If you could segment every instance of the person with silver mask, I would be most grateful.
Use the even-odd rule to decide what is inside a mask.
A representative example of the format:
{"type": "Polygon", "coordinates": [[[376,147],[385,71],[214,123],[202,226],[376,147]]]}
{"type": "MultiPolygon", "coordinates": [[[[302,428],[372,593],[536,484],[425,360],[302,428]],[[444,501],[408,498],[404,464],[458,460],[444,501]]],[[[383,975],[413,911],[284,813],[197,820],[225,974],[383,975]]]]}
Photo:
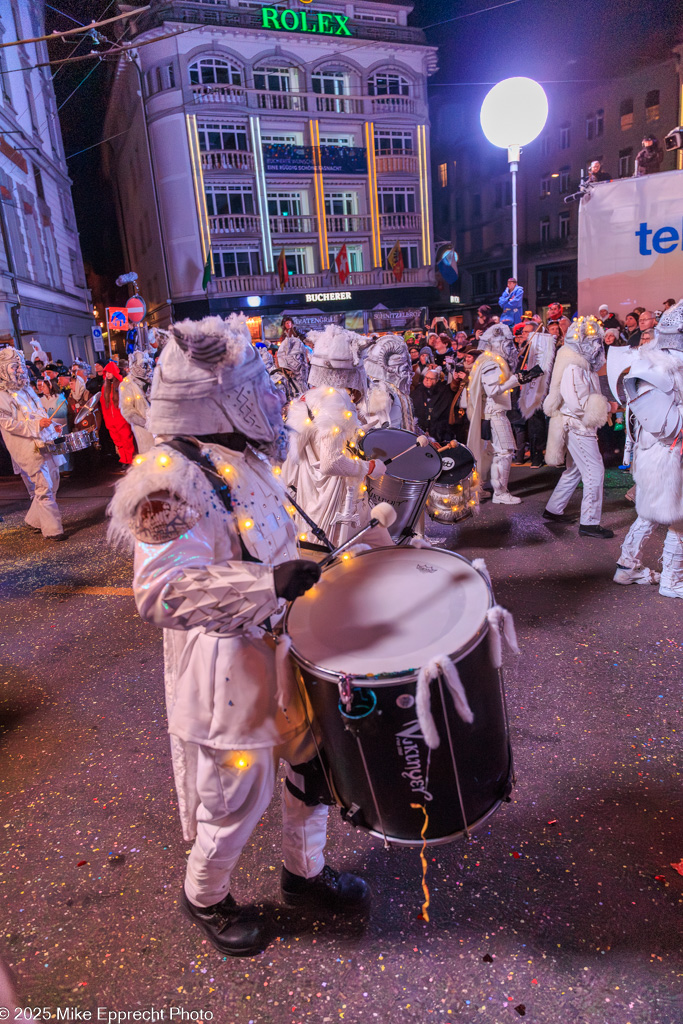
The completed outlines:
{"type": "Polygon", "coordinates": [[[549,392],[542,407],[550,420],[545,460],[547,465],[560,466],[566,460],[566,467],[547,504],[543,516],[548,521],[565,523],[574,522],[576,517],[565,513],[565,509],[579,482],[583,482],[579,535],[607,539],[615,536],[612,531],[600,525],[603,498],[604,464],[598,447],[597,430],[606,423],[611,405],[601,393],[598,371],[605,363],[603,327],[597,318],[590,316],[577,318],[568,329],[564,344],[559,350],[555,359],[549,392]]]}
{"type": "Polygon", "coordinates": [[[664,313],[654,330],[654,340],[636,351],[624,381],[630,411],[637,422],[632,471],[636,486],[636,519],[624,540],[613,580],[619,584],[646,584],[659,582],[659,594],[671,598],[683,598],[683,299],[664,313]],[[668,527],[663,546],[661,575],[642,565],[642,548],[659,524],[668,527]]]}
{"type": "Polygon", "coordinates": [[[373,340],[364,354],[364,364],[368,381],[368,390],[359,410],[361,418],[369,429],[387,427],[406,429],[414,432],[414,415],[410,394],[413,373],[408,348],[403,338],[395,334],[387,334],[373,340]]]}
{"type": "Polygon", "coordinates": [[[12,459],[14,472],[22,477],[31,499],[31,505],[25,517],[26,525],[50,540],[64,540],[65,536],[56,497],[60,481],[59,468],[66,461],[63,456],[44,453],[38,450],[36,442],[52,441],[59,436],[60,429],[45,414],[45,410],[34,390],[30,387],[28,374],[23,353],[8,345],[0,350],[0,433],[12,459]]]}
{"type": "Polygon", "coordinates": [[[150,404],[147,395],[151,384],[154,367],[153,360],[149,354],[136,350],[130,356],[128,373],[121,383],[119,389],[119,406],[122,416],[130,425],[135,438],[138,453],[145,453],[154,445],[154,438],[147,426],[150,404]]]}
{"type": "Polygon", "coordinates": [[[288,602],[305,593],[321,576],[317,564],[299,557],[296,526],[273,459],[282,453],[285,441],[282,402],[251,339],[244,316],[231,314],[225,322],[217,316],[174,324],[154,373],[148,426],[158,439],[154,449],[136,457],[110,504],[110,538],[135,548],[134,591],[141,618],[164,629],[166,699],[173,766],[184,838],[193,841],[180,898],[181,910],[225,956],[254,955],[268,943],[267,924],[255,908],[239,907],[231,894],[231,877],[243,848],[272,799],[280,757],[285,761],[286,785],[283,790],[282,893],[287,904],[333,910],[357,909],[368,900],[368,888],[359,877],[335,871],[325,863],[327,807],[317,782],[314,741],[287,660],[286,645],[277,652],[273,634],[288,602]]]}

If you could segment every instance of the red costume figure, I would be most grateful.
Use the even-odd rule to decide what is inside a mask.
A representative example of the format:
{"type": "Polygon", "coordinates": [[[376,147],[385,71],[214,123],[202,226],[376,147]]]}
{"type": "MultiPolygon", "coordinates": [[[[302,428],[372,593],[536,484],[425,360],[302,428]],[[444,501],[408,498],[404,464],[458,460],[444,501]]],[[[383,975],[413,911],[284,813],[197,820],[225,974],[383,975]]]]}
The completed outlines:
{"type": "Polygon", "coordinates": [[[104,375],[105,381],[102,389],[101,402],[101,409],[105,424],[116,447],[120,462],[126,465],[131,464],[136,451],[134,437],[130,426],[121,414],[119,406],[119,385],[122,380],[122,376],[118,365],[111,360],[104,368],[104,375]]]}

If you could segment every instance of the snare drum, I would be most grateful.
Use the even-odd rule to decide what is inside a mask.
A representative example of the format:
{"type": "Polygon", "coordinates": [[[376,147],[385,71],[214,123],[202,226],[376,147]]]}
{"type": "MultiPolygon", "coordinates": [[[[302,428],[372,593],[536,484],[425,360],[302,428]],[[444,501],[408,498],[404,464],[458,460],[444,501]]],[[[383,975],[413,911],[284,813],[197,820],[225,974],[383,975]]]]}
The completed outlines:
{"type": "Polygon", "coordinates": [[[378,459],[383,462],[406,451],[387,467],[387,473],[379,478],[367,480],[368,498],[371,507],[381,502],[388,502],[397,512],[396,522],[388,529],[392,539],[396,541],[410,534],[422,511],[431,483],[441,471],[441,458],[434,448],[430,446],[424,448],[416,446],[417,436],[409,431],[396,428],[382,428],[369,431],[362,439],[362,451],[365,460],[378,459]]]}
{"type": "Polygon", "coordinates": [[[473,454],[465,445],[460,444],[441,453],[443,470],[432,486],[426,502],[426,511],[433,520],[440,523],[450,524],[471,516],[478,503],[479,479],[473,454]]]}
{"type": "Polygon", "coordinates": [[[61,447],[61,452],[74,452],[83,450],[91,446],[92,442],[92,438],[90,432],[85,430],[74,431],[63,436],[63,444],[61,447]]]}
{"type": "Polygon", "coordinates": [[[372,550],[329,565],[317,585],[289,608],[286,628],[293,642],[291,651],[317,721],[329,765],[333,791],[345,819],[395,844],[419,845],[424,819],[421,804],[429,816],[425,835],[429,843],[446,843],[475,828],[493,813],[510,792],[512,764],[501,674],[489,654],[487,612],[494,602],[488,580],[463,557],[443,548],[392,547],[372,550]],[[441,679],[431,683],[431,709],[441,744],[430,751],[422,735],[416,709],[416,683],[419,670],[434,657],[447,653],[456,664],[474,719],[467,725],[458,715],[448,689],[441,679]]]}

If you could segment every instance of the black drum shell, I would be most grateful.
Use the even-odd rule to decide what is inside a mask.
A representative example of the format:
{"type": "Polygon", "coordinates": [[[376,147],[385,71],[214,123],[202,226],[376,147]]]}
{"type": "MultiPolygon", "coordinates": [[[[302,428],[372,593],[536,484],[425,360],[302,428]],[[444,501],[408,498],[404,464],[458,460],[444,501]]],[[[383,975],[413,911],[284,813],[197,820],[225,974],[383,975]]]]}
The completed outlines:
{"type": "Polygon", "coordinates": [[[354,680],[354,684],[372,690],[378,701],[374,710],[361,719],[345,718],[339,706],[338,684],[315,676],[305,668],[300,669],[328,759],[335,792],[343,812],[355,824],[399,844],[420,845],[424,814],[410,804],[423,804],[429,816],[426,838],[430,843],[445,843],[457,838],[495,810],[510,792],[512,765],[501,678],[490,657],[487,632],[477,645],[456,664],[475,719],[471,725],[460,720],[445,682],[431,683],[431,709],[441,741],[439,747],[429,752],[418,725],[415,704],[416,680],[388,684],[384,679],[375,687],[370,679],[354,680]],[[445,703],[466,820],[462,816],[443,709],[445,703]],[[428,754],[429,758],[428,783],[424,786],[428,754]],[[359,745],[368,768],[366,774],[359,745]],[[371,779],[374,798],[367,778],[371,779]]]}

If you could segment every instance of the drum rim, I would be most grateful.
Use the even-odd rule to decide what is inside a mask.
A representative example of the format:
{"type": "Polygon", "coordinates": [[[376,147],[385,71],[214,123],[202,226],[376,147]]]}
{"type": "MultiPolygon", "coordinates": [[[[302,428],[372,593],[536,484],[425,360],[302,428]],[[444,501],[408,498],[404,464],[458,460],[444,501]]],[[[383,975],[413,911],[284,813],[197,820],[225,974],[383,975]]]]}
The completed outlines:
{"type": "MultiPolygon", "coordinates": [[[[472,823],[468,822],[467,827],[446,836],[423,840],[426,846],[434,846],[445,845],[466,836],[468,832],[472,833],[486,823],[491,816],[496,813],[505,801],[505,797],[502,797],[483,815],[472,823]]],[[[362,830],[368,834],[380,839],[386,839],[389,846],[414,847],[420,846],[424,843],[422,838],[413,839],[402,839],[386,835],[381,832],[362,826],[362,830]]],[[[512,775],[512,758],[508,771],[508,782],[512,775]]],[[[508,736],[508,748],[509,746],[509,734],[508,736]]]]}
{"type": "MultiPolygon", "coordinates": [[[[439,468],[434,476],[426,479],[415,479],[411,477],[406,477],[394,476],[390,473],[384,474],[388,479],[393,480],[416,484],[433,484],[443,471],[441,456],[437,449],[432,449],[438,460],[439,468]]],[[[418,435],[404,428],[384,427],[376,427],[364,433],[362,441],[373,433],[390,430],[402,433],[417,440],[418,435]]],[[[368,459],[364,447],[361,443],[361,449],[365,458],[368,459]]]]}
{"type": "MultiPolygon", "coordinates": [[[[346,678],[353,681],[357,687],[388,687],[416,681],[421,667],[411,669],[378,677],[360,676],[321,668],[302,656],[297,650],[294,639],[288,631],[289,618],[294,601],[287,606],[283,626],[284,632],[290,636],[291,642],[290,652],[299,667],[304,668],[316,678],[337,684],[341,679],[346,678]]],[[[468,644],[454,652],[448,652],[449,658],[456,664],[477,648],[489,629],[488,619],[485,617],[480,627],[468,644]]],[[[432,545],[431,550],[442,551],[466,563],[479,575],[486,585],[489,597],[489,610],[495,605],[492,584],[483,571],[473,565],[471,561],[459,553],[440,546],[432,545]]],[[[360,558],[381,551],[396,551],[399,545],[388,545],[357,553],[354,558],[360,558]]]]}

